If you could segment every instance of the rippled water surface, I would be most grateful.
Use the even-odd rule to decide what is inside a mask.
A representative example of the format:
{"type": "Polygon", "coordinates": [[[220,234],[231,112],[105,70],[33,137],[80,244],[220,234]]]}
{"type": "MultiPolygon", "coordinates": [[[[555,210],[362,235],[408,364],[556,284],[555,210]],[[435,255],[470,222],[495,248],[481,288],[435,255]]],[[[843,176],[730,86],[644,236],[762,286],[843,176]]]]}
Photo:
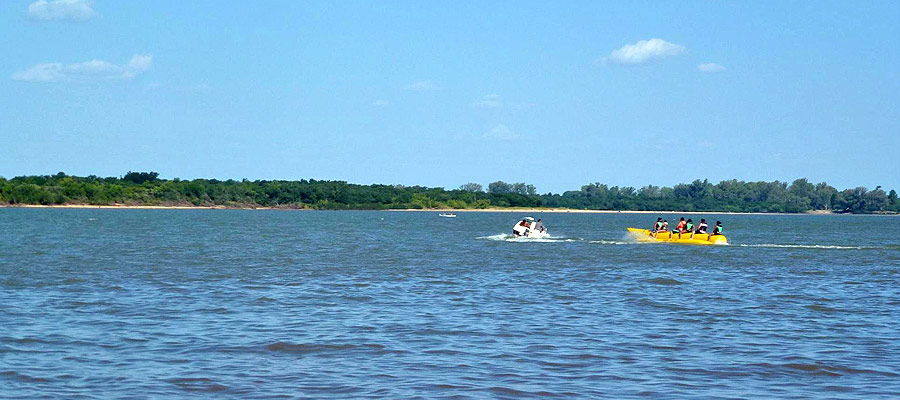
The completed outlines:
{"type": "Polygon", "coordinates": [[[632,243],[625,238],[625,226],[650,226],[655,214],[541,214],[554,238],[540,242],[509,240],[504,235],[520,215],[505,213],[462,213],[448,220],[429,212],[317,212],[212,210],[0,209],[0,397],[113,398],[193,397],[198,394],[219,398],[443,398],[552,396],[590,398],[900,398],[900,218],[879,216],[711,216],[724,222],[731,246],[692,246],[632,243]]]}

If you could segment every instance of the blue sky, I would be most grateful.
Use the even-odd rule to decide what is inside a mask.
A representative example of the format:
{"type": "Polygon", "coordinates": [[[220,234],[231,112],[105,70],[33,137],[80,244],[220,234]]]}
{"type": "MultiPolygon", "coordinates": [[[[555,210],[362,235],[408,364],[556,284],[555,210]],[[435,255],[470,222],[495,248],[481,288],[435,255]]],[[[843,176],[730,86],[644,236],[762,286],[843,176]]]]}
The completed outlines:
{"type": "Polygon", "coordinates": [[[696,179],[790,180],[801,176],[838,186],[900,186],[900,2],[628,2],[392,2],[346,1],[296,2],[12,0],[0,2],[0,177],[64,172],[79,175],[119,176],[130,170],[153,170],[168,178],[337,179],[353,182],[456,187],[466,182],[523,181],[536,185],[541,192],[572,190],[592,181],[624,186],[669,185],[696,179]]]}

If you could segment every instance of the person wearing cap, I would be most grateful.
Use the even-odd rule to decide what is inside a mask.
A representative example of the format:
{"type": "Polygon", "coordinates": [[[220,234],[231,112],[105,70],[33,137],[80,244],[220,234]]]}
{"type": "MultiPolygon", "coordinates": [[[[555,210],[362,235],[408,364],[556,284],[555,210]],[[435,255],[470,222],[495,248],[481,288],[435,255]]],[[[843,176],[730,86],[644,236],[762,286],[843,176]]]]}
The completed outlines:
{"type": "Polygon", "coordinates": [[[721,224],[721,221],[717,221],[712,234],[710,235],[723,235],[723,228],[721,224]]]}

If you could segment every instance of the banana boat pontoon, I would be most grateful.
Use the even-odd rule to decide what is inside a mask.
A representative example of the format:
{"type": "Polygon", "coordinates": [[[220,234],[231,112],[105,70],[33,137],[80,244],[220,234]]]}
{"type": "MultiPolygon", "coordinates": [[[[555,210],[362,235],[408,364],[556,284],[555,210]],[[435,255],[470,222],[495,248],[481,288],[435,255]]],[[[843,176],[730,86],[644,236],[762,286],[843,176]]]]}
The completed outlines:
{"type": "Polygon", "coordinates": [[[651,231],[646,229],[631,228],[627,228],[628,232],[637,240],[641,242],[664,242],[682,244],[704,245],[719,244],[728,244],[726,236],[722,235],[712,235],[705,233],[697,233],[693,234],[693,239],[691,233],[664,232],[660,232],[654,237],[651,231]]]}

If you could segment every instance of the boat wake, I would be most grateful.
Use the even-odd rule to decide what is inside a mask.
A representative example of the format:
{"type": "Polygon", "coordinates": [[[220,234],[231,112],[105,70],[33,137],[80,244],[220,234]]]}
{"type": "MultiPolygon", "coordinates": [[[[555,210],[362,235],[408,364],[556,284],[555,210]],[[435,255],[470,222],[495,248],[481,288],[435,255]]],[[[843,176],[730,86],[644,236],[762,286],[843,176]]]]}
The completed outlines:
{"type": "Polygon", "coordinates": [[[738,247],[747,247],[770,248],[785,248],[808,249],[828,249],[851,250],[879,249],[875,247],[853,246],[827,245],[813,245],[791,244],[739,244],[738,247]]]}
{"type": "Polygon", "coordinates": [[[587,242],[592,244],[615,245],[628,245],[641,244],[643,243],[633,240],[591,240],[587,242]]]}
{"type": "Polygon", "coordinates": [[[477,237],[481,240],[502,241],[507,242],[530,243],[555,243],[578,242],[584,241],[580,238],[572,238],[551,236],[542,238],[532,238],[517,236],[510,234],[498,234],[489,236],[477,237]]]}

